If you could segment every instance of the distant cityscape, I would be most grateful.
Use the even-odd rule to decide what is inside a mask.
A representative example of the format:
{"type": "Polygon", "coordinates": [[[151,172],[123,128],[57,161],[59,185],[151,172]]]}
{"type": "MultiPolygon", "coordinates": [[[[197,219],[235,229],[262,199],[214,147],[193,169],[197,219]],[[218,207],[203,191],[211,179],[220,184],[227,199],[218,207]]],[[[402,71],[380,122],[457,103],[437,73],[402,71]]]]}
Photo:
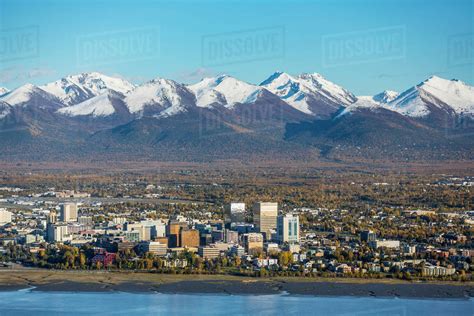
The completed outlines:
{"type": "MultiPolygon", "coordinates": [[[[370,217],[360,214],[352,219],[374,228],[345,232],[336,222],[345,220],[346,209],[300,208],[284,213],[276,202],[256,202],[250,206],[240,202],[225,203],[220,219],[208,212],[200,212],[198,207],[195,215],[169,215],[155,210],[140,210],[124,207],[116,208],[114,203],[108,206],[89,199],[89,194],[70,191],[39,193],[39,199],[27,203],[31,208],[14,210],[0,209],[0,261],[4,269],[13,268],[17,265],[61,269],[153,270],[164,273],[225,273],[254,276],[278,275],[301,276],[342,276],[377,277],[389,275],[398,278],[409,279],[414,277],[462,279],[472,272],[474,252],[466,235],[448,229],[459,225],[472,223],[472,212],[438,214],[430,210],[405,210],[397,216],[382,211],[372,212],[370,217]],[[447,231],[423,242],[414,242],[410,235],[402,239],[379,239],[376,229],[382,222],[389,222],[421,227],[427,219],[430,226],[444,226],[447,231]],[[302,222],[309,219],[320,224],[321,230],[302,229],[302,222]],[[41,200],[41,196],[49,196],[57,199],[41,200]],[[432,220],[440,215],[443,221],[432,220]]],[[[12,197],[1,201],[25,205],[20,197],[12,197]]]]}

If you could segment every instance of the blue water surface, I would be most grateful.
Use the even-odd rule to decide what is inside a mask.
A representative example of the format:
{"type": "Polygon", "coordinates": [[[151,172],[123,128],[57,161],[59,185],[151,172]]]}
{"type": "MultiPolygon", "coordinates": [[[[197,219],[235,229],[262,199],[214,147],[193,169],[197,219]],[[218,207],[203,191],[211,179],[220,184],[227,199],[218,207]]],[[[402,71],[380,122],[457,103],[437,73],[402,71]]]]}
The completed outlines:
{"type": "Polygon", "coordinates": [[[474,315],[474,301],[465,299],[413,299],[358,297],[324,297],[281,295],[227,295],[163,294],[97,293],[52,292],[36,292],[25,290],[20,291],[0,292],[0,315],[109,315],[190,315],[194,316],[207,315],[337,315],[457,315],[474,315]]]}

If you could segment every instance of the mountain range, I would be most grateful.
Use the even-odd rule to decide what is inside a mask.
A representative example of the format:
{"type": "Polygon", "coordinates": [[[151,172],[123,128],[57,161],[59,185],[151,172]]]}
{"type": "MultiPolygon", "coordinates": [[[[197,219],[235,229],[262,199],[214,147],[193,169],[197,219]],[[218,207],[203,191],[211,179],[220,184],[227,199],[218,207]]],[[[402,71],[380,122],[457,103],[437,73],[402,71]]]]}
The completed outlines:
{"type": "Polygon", "coordinates": [[[282,72],[275,72],[257,86],[227,75],[205,78],[194,84],[189,85],[162,78],[156,78],[139,85],[95,72],[73,75],[39,86],[26,84],[11,91],[5,88],[0,89],[0,159],[17,160],[109,159],[134,160],[212,161],[222,159],[256,160],[267,159],[295,159],[304,161],[322,159],[349,159],[353,158],[411,160],[472,159],[473,152],[474,88],[459,80],[449,80],[434,76],[400,93],[387,90],[373,96],[359,96],[315,73],[295,76],[282,72]]]}

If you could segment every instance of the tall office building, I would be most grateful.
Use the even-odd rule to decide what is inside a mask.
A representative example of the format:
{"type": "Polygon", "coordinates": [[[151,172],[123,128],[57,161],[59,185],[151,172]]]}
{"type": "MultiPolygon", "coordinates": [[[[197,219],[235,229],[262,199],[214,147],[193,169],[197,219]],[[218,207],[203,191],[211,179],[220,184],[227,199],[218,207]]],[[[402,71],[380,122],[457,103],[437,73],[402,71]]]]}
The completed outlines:
{"type": "Polygon", "coordinates": [[[185,222],[174,221],[170,221],[166,228],[166,235],[168,238],[169,246],[170,248],[181,247],[180,233],[182,228],[187,228],[187,223],[185,222]]]}
{"type": "Polygon", "coordinates": [[[299,229],[299,217],[291,214],[282,215],[278,216],[277,223],[277,236],[279,243],[299,243],[299,236],[300,238],[299,229]]]}
{"type": "Polygon", "coordinates": [[[180,232],[180,247],[199,247],[200,243],[200,238],[199,231],[195,229],[182,228],[180,232]]]}
{"type": "Polygon", "coordinates": [[[48,241],[53,242],[61,242],[66,241],[66,237],[68,234],[68,225],[63,223],[61,224],[48,224],[47,231],[47,235],[48,241]]]}
{"type": "Polygon", "coordinates": [[[265,235],[265,240],[270,240],[271,238],[272,231],[276,229],[277,225],[278,207],[278,203],[268,202],[259,202],[254,204],[253,211],[253,221],[255,225],[255,229],[259,232],[265,235]]]}
{"type": "Polygon", "coordinates": [[[77,221],[78,217],[77,204],[75,203],[65,203],[60,206],[60,221],[65,222],[77,221]]]}
{"type": "Polygon", "coordinates": [[[151,227],[151,237],[153,238],[158,237],[162,237],[166,236],[166,227],[165,223],[160,220],[143,220],[139,223],[144,227],[151,227]]]}
{"type": "Polygon", "coordinates": [[[0,209],[0,225],[4,225],[9,223],[12,222],[12,213],[4,209],[0,209]]]}
{"type": "Polygon", "coordinates": [[[230,203],[226,205],[225,204],[224,213],[224,220],[225,224],[229,225],[231,223],[240,223],[245,222],[245,203],[230,203]]]}

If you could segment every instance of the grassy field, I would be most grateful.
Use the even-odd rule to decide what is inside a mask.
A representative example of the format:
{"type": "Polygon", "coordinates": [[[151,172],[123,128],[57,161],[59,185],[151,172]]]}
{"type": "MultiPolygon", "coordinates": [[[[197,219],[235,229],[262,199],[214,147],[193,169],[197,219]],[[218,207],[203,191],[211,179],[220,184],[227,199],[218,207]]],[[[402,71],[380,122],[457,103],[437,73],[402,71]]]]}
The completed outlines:
{"type": "MultiPolygon", "coordinates": [[[[0,270],[0,285],[36,285],[53,283],[57,283],[65,281],[83,283],[117,284],[124,283],[146,283],[163,284],[184,281],[227,281],[254,282],[321,282],[344,283],[351,283],[362,284],[366,283],[389,284],[399,284],[420,283],[415,281],[411,282],[402,280],[394,279],[329,278],[279,277],[258,278],[234,276],[230,275],[200,275],[164,274],[137,272],[117,272],[95,271],[63,271],[34,269],[10,270],[0,270]]],[[[439,284],[462,285],[474,286],[474,282],[465,282],[431,281],[428,283],[439,284]]]]}

